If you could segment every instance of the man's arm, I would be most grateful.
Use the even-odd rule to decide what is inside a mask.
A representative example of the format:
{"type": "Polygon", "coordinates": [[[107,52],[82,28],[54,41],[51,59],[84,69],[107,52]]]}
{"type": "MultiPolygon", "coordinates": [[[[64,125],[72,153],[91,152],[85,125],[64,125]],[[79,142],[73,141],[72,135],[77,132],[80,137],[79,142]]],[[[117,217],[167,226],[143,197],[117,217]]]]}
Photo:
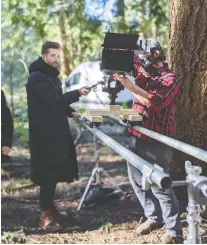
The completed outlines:
{"type": "Polygon", "coordinates": [[[163,82],[158,85],[156,89],[147,91],[143,90],[143,89],[136,85],[127,78],[125,77],[116,76],[115,78],[121,82],[124,86],[126,88],[132,92],[133,93],[134,93],[138,100],[148,107],[148,108],[152,108],[156,111],[158,111],[168,106],[174,99],[178,97],[179,91],[179,84],[175,77],[174,76],[170,76],[166,78],[163,82]]]}
{"type": "Polygon", "coordinates": [[[56,91],[47,80],[45,81],[35,81],[35,80],[31,82],[31,89],[42,102],[49,107],[53,107],[55,106],[62,107],[64,108],[73,103],[79,100],[79,98],[81,95],[79,91],[77,90],[71,91],[64,94],[58,94],[56,91]]]}
{"type": "Polygon", "coordinates": [[[149,90],[148,92],[142,89],[136,85],[134,85],[133,91],[138,99],[142,104],[147,106],[149,108],[153,108],[153,110],[158,111],[167,107],[174,99],[178,97],[179,91],[179,85],[175,78],[174,77],[170,77],[167,82],[162,83],[162,85],[157,87],[157,89],[153,90],[149,90]]]}
{"type": "Polygon", "coordinates": [[[133,92],[134,97],[138,99],[139,103],[140,101],[141,103],[142,104],[146,106],[147,106],[148,102],[148,99],[145,98],[137,94],[136,94],[133,92]]]}
{"type": "Polygon", "coordinates": [[[136,95],[138,95],[146,99],[148,98],[148,92],[144,90],[138,86],[133,83],[129,78],[121,76],[117,74],[115,74],[113,75],[114,79],[118,80],[122,83],[125,88],[126,88],[136,95]]]}

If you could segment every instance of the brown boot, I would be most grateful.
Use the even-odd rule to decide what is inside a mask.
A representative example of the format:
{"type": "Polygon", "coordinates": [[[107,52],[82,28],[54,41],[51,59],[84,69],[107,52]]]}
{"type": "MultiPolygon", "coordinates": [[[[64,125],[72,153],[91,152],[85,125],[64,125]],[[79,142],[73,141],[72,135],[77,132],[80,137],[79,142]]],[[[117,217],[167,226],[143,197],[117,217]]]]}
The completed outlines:
{"type": "Polygon", "coordinates": [[[172,237],[167,231],[161,238],[162,243],[165,244],[183,244],[183,240],[182,236],[172,237]]]}
{"type": "Polygon", "coordinates": [[[62,227],[54,220],[50,214],[50,213],[49,209],[48,211],[43,211],[41,214],[40,218],[40,222],[39,224],[43,230],[45,230],[49,232],[52,232],[60,230],[62,227]]]}
{"type": "Polygon", "coordinates": [[[54,202],[53,203],[53,204],[50,210],[51,215],[53,219],[60,223],[67,223],[69,218],[68,217],[67,213],[65,212],[59,212],[54,202]]]}
{"type": "Polygon", "coordinates": [[[149,219],[147,220],[136,228],[136,234],[139,235],[146,235],[153,231],[154,230],[158,228],[160,228],[164,225],[162,225],[154,223],[150,220],[149,219]]]}

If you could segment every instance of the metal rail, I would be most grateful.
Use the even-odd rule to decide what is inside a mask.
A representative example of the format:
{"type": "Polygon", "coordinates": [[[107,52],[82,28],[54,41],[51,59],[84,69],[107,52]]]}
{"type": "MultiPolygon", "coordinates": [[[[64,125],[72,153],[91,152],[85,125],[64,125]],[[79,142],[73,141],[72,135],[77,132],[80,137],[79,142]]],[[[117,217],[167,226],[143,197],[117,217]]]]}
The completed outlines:
{"type": "Polygon", "coordinates": [[[87,118],[79,116],[79,121],[83,123],[84,123],[88,130],[98,137],[101,140],[112,149],[120,155],[128,162],[134,166],[136,168],[142,172],[143,176],[145,176],[147,181],[152,184],[155,184],[160,187],[165,189],[170,187],[172,183],[170,176],[162,171],[162,170],[159,166],[155,167],[151,164],[137,155],[108,136],[95,127],[93,123],[90,122],[87,118]]]}
{"type": "Polygon", "coordinates": [[[207,151],[201,149],[188,144],[182,142],[171,138],[160,134],[150,130],[144,128],[140,126],[138,126],[132,127],[125,123],[119,118],[115,116],[105,116],[105,118],[109,118],[116,122],[117,123],[126,127],[131,128],[154,139],[172,147],[187,154],[197,158],[205,162],[207,162],[207,151]]]}

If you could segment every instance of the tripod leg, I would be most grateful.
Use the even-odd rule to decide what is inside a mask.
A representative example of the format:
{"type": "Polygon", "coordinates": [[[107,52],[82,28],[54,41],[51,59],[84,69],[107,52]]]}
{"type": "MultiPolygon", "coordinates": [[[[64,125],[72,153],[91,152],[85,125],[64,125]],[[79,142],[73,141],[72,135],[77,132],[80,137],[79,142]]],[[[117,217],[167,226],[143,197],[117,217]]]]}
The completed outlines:
{"type": "Polygon", "coordinates": [[[81,211],[80,210],[82,206],[86,196],[93,181],[96,173],[97,172],[97,168],[94,168],[92,172],[91,176],[88,182],[84,192],[82,196],[78,206],[77,211],[81,211]]]}

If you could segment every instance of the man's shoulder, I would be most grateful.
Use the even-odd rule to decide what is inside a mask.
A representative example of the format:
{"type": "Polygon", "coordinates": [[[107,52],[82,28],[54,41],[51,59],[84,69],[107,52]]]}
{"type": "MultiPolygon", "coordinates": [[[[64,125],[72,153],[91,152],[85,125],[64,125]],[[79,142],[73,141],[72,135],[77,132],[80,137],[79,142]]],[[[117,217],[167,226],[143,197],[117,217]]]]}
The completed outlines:
{"type": "Polygon", "coordinates": [[[45,74],[39,71],[34,71],[32,72],[31,72],[28,78],[28,81],[32,81],[41,79],[48,80],[49,80],[49,77],[45,74]]]}
{"type": "Polygon", "coordinates": [[[161,85],[164,86],[168,87],[173,85],[174,84],[178,82],[178,79],[177,81],[176,76],[174,72],[170,71],[167,72],[161,75],[163,76],[160,77],[161,83],[161,85]]]}
{"type": "Polygon", "coordinates": [[[31,72],[28,78],[26,86],[28,91],[30,91],[31,88],[32,90],[34,86],[37,85],[41,88],[42,87],[49,86],[47,85],[51,83],[50,82],[49,77],[45,74],[41,72],[37,71],[33,71],[35,72],[31,72]]]}

